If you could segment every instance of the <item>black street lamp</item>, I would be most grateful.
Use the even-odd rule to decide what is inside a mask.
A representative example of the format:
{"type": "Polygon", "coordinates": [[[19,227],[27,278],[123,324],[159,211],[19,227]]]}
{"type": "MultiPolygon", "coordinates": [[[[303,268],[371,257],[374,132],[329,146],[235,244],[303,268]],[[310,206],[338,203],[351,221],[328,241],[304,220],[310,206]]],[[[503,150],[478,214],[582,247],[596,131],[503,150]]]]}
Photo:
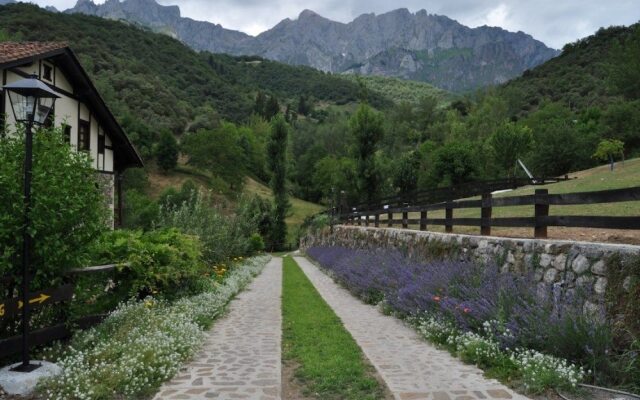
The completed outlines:
{"type": "Polygon", "coordinates": [[[22,372],[30,372],[40,367],[29,363],[28,329],[29,321],[29,301],[28,297],[30,264],[32,239],[28,231],[30,223],[31,197],[32,159],[33,138],[32,129],[33,125],[43,125],[47,120],[57,98],[59,98],[58,94],[34,76],[3,86],[8,93],[16,123],[22,123],[25,127],[24,189],[24,220],[22,234],[23,239],[22,250],[22,364],[12,370],[22,372]]]}

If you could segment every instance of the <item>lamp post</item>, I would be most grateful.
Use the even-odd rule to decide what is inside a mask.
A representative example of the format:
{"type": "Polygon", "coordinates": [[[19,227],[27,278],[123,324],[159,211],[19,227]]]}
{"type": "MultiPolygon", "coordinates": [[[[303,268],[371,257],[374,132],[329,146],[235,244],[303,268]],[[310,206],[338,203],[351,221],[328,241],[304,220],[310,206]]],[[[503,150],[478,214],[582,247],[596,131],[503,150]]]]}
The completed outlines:
{"type": "Polygon", "coordinates": [[[32,129],[34,124],[43,125],[46,121],[54,105],[55,101],[60,96],[35,76],[12,83],[2,87],[7,91],[16,123],[22,123],[25,127],[24,189],[24,220],[22,230],[22,297],[22,363],[12,370],[22,372],[30,372],[40,367],[29,363],[28,329],[29,321],[29,301],[28,297],[29,283],[29,275],[32,239],[29,233],[31,205],[31,188],[33,149],[33,136],[32,129]]]}

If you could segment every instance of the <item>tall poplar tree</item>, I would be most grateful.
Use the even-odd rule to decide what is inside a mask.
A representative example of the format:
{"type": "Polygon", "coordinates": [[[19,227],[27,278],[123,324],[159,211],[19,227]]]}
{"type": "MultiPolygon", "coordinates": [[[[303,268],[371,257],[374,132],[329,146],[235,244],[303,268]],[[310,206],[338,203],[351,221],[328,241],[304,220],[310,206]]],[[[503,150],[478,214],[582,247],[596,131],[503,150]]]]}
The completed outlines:
{"type": "Polygon", "coordinates": [[[161,132],[159,142],[156,151],[157,163],[164,173],[174,169],[177,165],[179,150],[178,144],[175,138],[171,132],[165,130],[161,132]]]}
{"type": "Polygon", "coordinates": [[[375,159],[375,153],[383,136],[383,119],[382,115],[376,112],[369,106],[365,104],[361,104],[356,113],[349,121],[350,130],[356,140],[357,178],[357,187],[361,198],[372,204],[376,199],[380,189],[380,176],[375,159]]]}
{"type": "Polygon", "coordinates": [[[287,231],[285,219],[290,206],[286,189],[288,128],[287,123],[282,115],[278,114],[273,119],[271,123],[271,134],[267,149],[268,153],[268,166],[272,176],[271,181],[271,186],[274,196],[274,215],[270,241],[276,251],[283,249],[286,241],[287,231]]]}

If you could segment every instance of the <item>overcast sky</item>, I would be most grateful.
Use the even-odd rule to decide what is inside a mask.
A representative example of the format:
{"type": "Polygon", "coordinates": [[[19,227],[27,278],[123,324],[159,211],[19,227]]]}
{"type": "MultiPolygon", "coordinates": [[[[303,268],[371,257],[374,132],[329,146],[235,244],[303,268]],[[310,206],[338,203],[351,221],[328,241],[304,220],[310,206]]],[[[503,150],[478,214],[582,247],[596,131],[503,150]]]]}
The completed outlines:
{"type": "MultiPolygon", "coordinates": [[[[383,13],[403,6],[413,12],[423,9],[430,13],[445,15],[471,27],[485,25],[498,26],[511,31],[523,31],[555,48],[560,48],[567,43],[594,33],[600,27],[614,25],[628,25],[640,20],[640,0],[391,0],[206,0],[158,0],[163,5],[175,4],[180,6],[183,15],[198,20],[205,20],[220,24],[225,28],[238,30],[254,35],[270,28],[285,18],[295,19],[302,10],[308,8],[330,19],[347,22],[364,13],[383,13]]],[[[77,0],[34,0],[41,5],[52,5],[61,10],[72,7],[77,0]]],[[[96,0],[97,4],[105,0],[96,0]]]]}

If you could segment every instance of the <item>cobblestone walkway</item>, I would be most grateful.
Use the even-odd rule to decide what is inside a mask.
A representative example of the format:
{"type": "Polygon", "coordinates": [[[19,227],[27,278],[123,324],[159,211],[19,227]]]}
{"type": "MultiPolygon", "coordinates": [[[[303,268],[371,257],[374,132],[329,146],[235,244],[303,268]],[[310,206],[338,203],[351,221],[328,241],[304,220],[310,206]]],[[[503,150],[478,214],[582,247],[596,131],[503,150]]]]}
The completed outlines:
{"type": "Polygon", "coordinates": [[[416,332],[394,317],[382,315],[375,307],[363,303],[342,288],[305,258],[295,257],[297,262],[325,300],[331,306],[384,380],[396,399],[401,400],[464,400],[487,399],[506,399],[527,400],[524,396],[515,393],[495,380],[485,378],[478,368],[465,364],[448,353],[437,349],[420,338],[416,332]]]}
{"type": "Polygon", "coordinates": [[[230,305],[226,316],[215,322],[212,330],[207,333],[205,344],[200,352],[174,379],[163,386],[153,400],[190,399],[230,399],[275,400],[281,399],[281,315],[282,259],[274,257],[261,273],[230,305]]]}

